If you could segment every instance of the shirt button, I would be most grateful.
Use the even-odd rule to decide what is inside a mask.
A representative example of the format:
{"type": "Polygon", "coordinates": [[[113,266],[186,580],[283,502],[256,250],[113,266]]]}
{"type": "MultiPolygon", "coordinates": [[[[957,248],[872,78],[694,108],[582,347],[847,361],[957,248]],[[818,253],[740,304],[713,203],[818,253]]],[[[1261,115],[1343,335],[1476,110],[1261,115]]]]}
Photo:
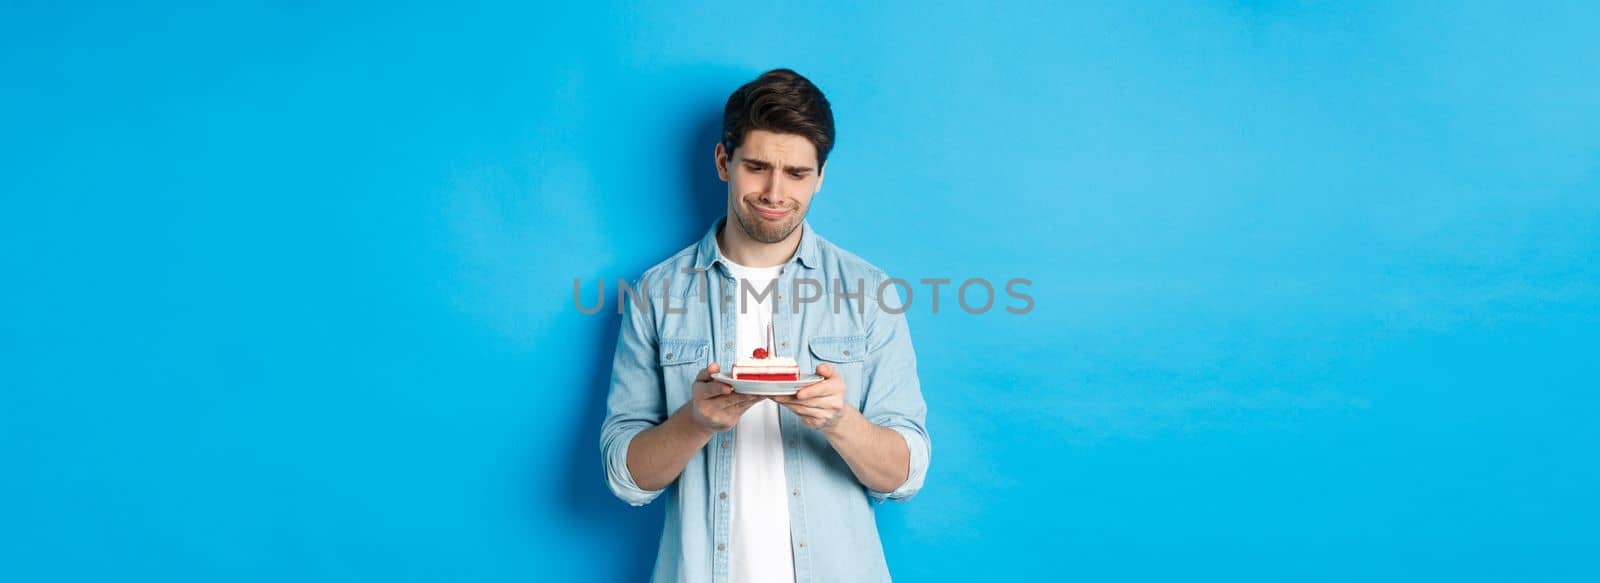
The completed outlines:
{"type": "Polygon", "coordinates": [[[792,440],[788,440],[788,446],[792,448],[795,447],[795,441],[791,439],[792,440]]]}
{"type": "Polygon", "coordinates": [[[674,353],[670,352],[669,352],[665,354],[665,359],[670,360],[674,358],[674,353]]]}
{"type": "Polygon", "coordinates": [[[797,544],[799,548],[805,548],[806,544],[803,542],[801,542],[797,544]]]}
{"type": "Polygon", "coordinates": [[[844,350],[843,353],[843,355],[848,356],[850,355],[850,351],[848,350],[844,350]]]}
{"type": "Polygon", "coordinates": [[[728,448],[728,443],[724,441],[720,443],[720,447],[724,449],[728,448]]]}
{"type": "Polygon", "coordinates": [[[726,492],[722,492],[720,493],[719,494],[719,499],[725,499],[727,498],[727,494],[726,492]]]}
{"type": "Polygon", "coordinates": [[[734,348],[734,343],[732,342],[726,342],[724,347],[730,350],[734,348]]]}
{"type": "Polygon", "coordinates": [[[725,549],[725,544],[719,543],[717,547],[719,551],[724,551],[725,549]]]}
{"type": "Polygon", "coordinates": [[[798,497],[800,494],[799,490],[795,490],[794,492],[793,490],[793,495],[798,497]]]}
{"type": "Polygon", "coordinates": [[[779,344],[783,347],[787,347],[788,346],[788,342],[786,341],[784,341],[779,344]]]}
{"type": "Polygon", "coordinates": [[[725,295],[723,298],[724,303],[731,303],[732,299],[731,295],[725,295]]]}

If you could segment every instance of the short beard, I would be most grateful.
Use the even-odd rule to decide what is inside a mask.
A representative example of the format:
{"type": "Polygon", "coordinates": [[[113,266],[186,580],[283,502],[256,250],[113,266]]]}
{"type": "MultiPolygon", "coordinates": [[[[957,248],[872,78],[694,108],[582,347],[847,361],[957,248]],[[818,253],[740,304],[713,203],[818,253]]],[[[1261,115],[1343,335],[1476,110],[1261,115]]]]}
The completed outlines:
{"type": "Polygon", "coordinates": [[[791,222],[774,225],[759,219],[751,220],[745,215],[744,206],[742,202],[734,207],[735,218],[741,228],[749,238],[764,244],[773,244],[785,240],[799,227],[804,217],[798,210],[792,207],[790,209],[793,216],[791,222]]]}

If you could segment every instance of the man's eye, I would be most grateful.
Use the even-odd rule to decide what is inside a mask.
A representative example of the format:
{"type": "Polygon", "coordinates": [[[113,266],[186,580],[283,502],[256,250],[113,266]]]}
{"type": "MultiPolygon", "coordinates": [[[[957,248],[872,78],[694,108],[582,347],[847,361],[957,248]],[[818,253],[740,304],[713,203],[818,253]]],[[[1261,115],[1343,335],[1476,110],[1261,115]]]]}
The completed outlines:
{"type": "Polygon", "coordinates": [[[795,172],[788,173],[791,178],[797,179],[802,179],[805,177],[805,173],[795,172]]]}
{"type": "Polygon", "coordinates": [[[765,168],[753,165],[746,165],[746,169],[751,172],[761,172],[765,170],[765,168]]]}

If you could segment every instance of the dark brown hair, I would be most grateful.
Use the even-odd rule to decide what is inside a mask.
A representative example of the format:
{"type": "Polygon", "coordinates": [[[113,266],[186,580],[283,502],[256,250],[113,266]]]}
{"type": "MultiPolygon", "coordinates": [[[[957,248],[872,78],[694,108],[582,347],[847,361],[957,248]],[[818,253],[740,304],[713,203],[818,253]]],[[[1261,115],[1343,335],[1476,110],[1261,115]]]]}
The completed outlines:
{"type": "Polygon", "coordinates": [[[730,95],[724,110],[722,133],[722,144],[730,159],[735,149],[741,145],[747,133],[752,130],[764,130],[780,133],[802,135],[815,146],[820,170],[833,146],[835,136],[834,123],[830,105],[823,93],[810,80],[790,69],[773,69],[739,88],[730,95]]]}

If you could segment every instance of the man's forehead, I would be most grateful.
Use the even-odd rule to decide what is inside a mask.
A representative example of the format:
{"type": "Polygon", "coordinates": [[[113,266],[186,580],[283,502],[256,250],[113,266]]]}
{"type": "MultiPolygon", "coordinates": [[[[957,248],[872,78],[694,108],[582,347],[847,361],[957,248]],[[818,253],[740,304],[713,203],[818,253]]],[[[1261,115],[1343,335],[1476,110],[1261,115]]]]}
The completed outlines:
{"type": "Polygon", "coordinates": [[[816,164],[816,148],[807,138],[798,134],[782,134],[765,130],[752,130],[747,133],[737,153],[744,160],[791,166],[815,168],[816,164]]]}

